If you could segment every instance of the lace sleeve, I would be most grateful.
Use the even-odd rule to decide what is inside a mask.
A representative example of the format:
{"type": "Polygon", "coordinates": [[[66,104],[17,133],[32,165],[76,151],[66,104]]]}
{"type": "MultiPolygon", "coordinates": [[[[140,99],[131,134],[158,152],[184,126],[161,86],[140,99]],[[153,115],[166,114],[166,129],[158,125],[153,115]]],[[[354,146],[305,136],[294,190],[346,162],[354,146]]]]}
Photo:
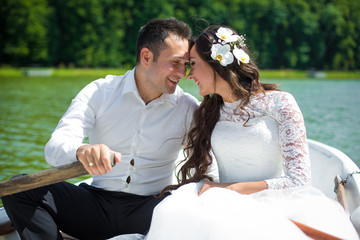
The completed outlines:
{"type": "Polygon", "coordinates": [[[306,138],[306,131],[303,116],[296,101],[292,95],[282,91],[275,103],[272,114],[279,124],[279,139],[282,152],[284,173],[286,173],[284,177],[266,180],[269,189],[281,189],[298,186],[305,186],[311,184],[311,178],[309,154],[306,138]]]}

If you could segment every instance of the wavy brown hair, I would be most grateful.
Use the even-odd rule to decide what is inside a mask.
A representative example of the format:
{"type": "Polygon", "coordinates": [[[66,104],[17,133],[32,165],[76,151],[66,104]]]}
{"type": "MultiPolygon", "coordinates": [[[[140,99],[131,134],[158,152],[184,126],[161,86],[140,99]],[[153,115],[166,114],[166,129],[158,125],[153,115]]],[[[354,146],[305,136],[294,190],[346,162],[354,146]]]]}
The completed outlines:
{"type": "MultiPolygon", "coordinates": [[[[181,162],[183,163],[177,176],[179,184],[167,186],[162,192],[162,194],[167,191],[176,189],[182,185],[192,182],[197,182],[206,179],[212,181],[212,178],[206,174],[209,167],[212,163],[211,148],[211,136],[214,128],[220,117],[220,108],[224,103],[222,97],[217,94],[205,95],[199,107],[194,114],[194,126],[188,134],[188,139],[187,144],[184,150],[187,157],[181,162]]],[[[248,114],[248,118],[244,125],[249,121],[250,115],[244,108],[249,102],[251,96],[255,94],[261,93],[265,94],[266,90],[277,90],[277,84],[265,84],[260,82],[258,69],[255,63],[251,59],[248,64],[240,63],[236,61],[224,67],[218,61],[211,58],[211,48],[213,44],[218,42],[217,31],[220,26],[210,26],[196,38],[191,40],[189,47],[189,52],[194,46],[201,59],[210,65],[214,73],[214,80],[217,74],[227,82],[233,91],[233,95],[238,99],[242,100],[239,107],[248,114]]],[[[246,53],[250,55],[247,47],[241,47],[246,53]]],[[[237,33],[233,30],[236,35],[237,33]]]]}

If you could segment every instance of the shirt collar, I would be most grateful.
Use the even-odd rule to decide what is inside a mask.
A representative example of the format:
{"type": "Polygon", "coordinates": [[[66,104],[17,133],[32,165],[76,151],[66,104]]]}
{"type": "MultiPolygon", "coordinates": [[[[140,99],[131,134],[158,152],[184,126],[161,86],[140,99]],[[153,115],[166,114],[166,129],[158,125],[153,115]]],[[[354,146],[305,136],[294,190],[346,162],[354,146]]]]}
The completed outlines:
{"type": "Polygon", "coordinates": [[[131,92],[139,93],[138,92],[135,80],[135,68],[132,69],[132,70],[127,73],[126,80],[124,84],[123,90],[123,94],[131,92]]]}
{"type": "Polygon", "coordinates": [[[175,105],[176,103],[176,95],[178,90],[178,86],[177,85],[175,92],[172,94],[162,94],[159,99],[163,101],[168,101],[173,104],[175,105]]]}
{"type": "MultiPolygon", "coordinates": [[[[138,91],[135,80],[135,66],[132,70],[127,73],[126,80],[124,84],[123,93],[123,94],[133,92],[140,96],[138,92],[138,91]]],[[[163,94],[157,99],[162,102],[167,101],[175,105],[176,104],[176,100],[177,92],[179,91],[179,87],[177,85],[175,92],[172,94],[163,94]]]]}

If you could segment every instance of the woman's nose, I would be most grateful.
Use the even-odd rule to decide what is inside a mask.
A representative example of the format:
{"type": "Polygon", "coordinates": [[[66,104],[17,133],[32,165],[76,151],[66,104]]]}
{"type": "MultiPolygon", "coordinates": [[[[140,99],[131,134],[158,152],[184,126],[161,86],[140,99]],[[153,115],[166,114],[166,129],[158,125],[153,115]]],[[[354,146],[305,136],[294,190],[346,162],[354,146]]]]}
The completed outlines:
{"type": "Polygon", "coordinates": [[[189,79],[194,79],[193,72],[191,69],[187,77],[189,79]]]}

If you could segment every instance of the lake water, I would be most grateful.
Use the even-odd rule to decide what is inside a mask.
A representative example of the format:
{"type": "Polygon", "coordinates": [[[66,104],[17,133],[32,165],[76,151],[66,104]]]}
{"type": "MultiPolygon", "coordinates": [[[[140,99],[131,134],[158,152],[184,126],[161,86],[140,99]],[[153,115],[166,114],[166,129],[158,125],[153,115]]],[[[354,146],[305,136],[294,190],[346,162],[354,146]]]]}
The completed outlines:
{"type": "MultiPolygon", "coordinates": [[[[5,180],[18,173],[30,173],[52,167],[44,161],[43,151],[44,147],[60,118],[66,110],[72,99],[80,89],[95,78],[83,77],[79,78],[43,77],[0,77],[0,181],[5,180]]],[[[304,115],[308,137],[337,148],[344,152],[359,165],[360,161],[360,80],[319,80],[313,79],[285,80],[269,80],[265,82],[280,83],[280,88],[290,92],[294,95],[304,115]]],[[[198,97],[197,88],[191,80],[182,80],[181,85],[183,89],[198,97]]],[[[77,178],[70,181],[75,182],[84,178],[77,178]]]]}

